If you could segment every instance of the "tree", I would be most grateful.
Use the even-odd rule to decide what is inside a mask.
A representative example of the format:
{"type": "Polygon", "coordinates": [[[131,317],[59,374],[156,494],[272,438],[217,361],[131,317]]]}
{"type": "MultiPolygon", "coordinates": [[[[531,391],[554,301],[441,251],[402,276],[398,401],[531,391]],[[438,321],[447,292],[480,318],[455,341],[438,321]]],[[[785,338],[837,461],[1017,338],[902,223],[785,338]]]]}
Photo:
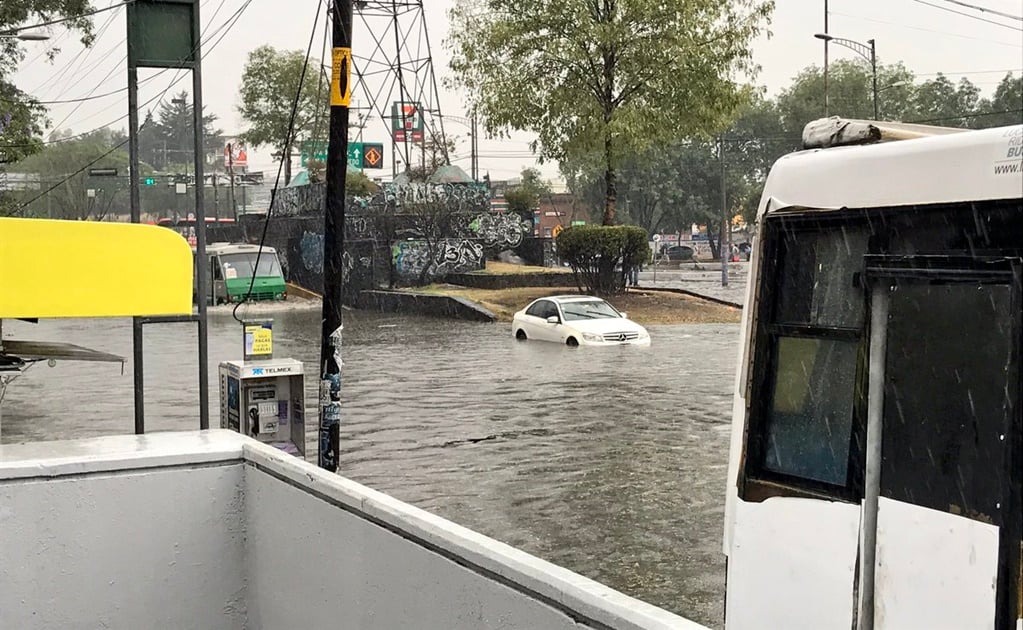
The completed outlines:
{"type": "MultiPolygon", "coordinates": [[[[449,164],[449,155],[456,150],[457,136],[447,136],[443,137],[438,134],[430,133],[424,140],[420,148],[420,152],[423,158],[419,165],[413,166],[409,165],[405,171],[411,181],[426,181],[442,166],[449,164]]],[[[416,146],[409,144],[410,160],[415,160],[416,146]]]]}
{"type": "Polygon", "coordinates": [[[251,52],[243,71],[239,112],[249,128],[240,136],[251,147],[269,145],[283,156],[286,181],[291,182],[291,158],[302,139],[315,139],[326,130],[329,118],[329,86],[316,64],[307,63],[302,51],[280,51],[265,44],[251,52]],[[297,93],[299,95],[294,130],[288,129],[297,93]],[[306,76],[302,82],[303,68],[306,76]]]}
{"type": "MultiPolygon", "coordinates": [[[[828,115],[859,119],[873,119],[873,84],[871,66],[864,60],[842,59],[829,64],[828,81],[828,115]]],[[[776,102],[783,132],[799,140],[806,123],[825,117],[824,78],[822,69],[814,64],[805,68],[796,76],[791,85],[778,95],[776,102]]],[[[918,112],[914,109],[912,97],[914,76],[901,62],[894,64],[877,64],[879,117],[884,120],[906,121],[915,118],[918,112]]]]}
{"type": "MultiPolygon", "coordinates": [[[[109,215],[125,212],[129,205],[127,177],[90,177],[82,167],[96,161],[90,168],[118,168],[119,174],[126,175],[128,168],[128,154],[125,147],[111,151],[118,143],[117,132],[107,129],[101,129],[77,138],[47,145],[39,152],[22,160],[17,166],[18,171],[39,174],[43,191],[57,184],[50,192],[32,203],[26,209],[25,215],[72,220],[99,220],[109,215]],[[91,188],[97,191],[95,197],[89,197],[86,191],[91,188]]],[[[33,197],[39,196],[34,190],[33,197]]]]}
{"type": "Polygon", "coordinates": [[[604,224],[614,224],[617,197],[616,172],[624,157],[641,151],[657,138],[694,135],[721,128],[747,93],[727,78],[738,72],[755,73],[750,46],[773,8],[772,0],[677,0],[669,3],[658,0],[491,0],[482,12],[474,0],[458,0],[450,12],[453,83],[467,91],[472,107],[482,116],[491,132],[509,129],[533,131],[539,136],[534,145],[542,159],[564,160],[579,156],[600,155],[604,174],[604,224]]]}
{"type": "Polygon", "coordinates": [[[934,79],[927,81],[916,87],[911,100],[915,109],[915,119],[942,126],[955,127],[969,127],[973,125],[973,119],[970,115],[974,113],[979,102],[979,88],[963,76],[957,85],[940,72],[934,79]]]}
{"type": "MultiPolygon", "coordinates": [[[[0,39],[0,113],[0,151],[0,164],[4,161],[12,162],[40,150],[43,146],[40,140],[46,122],[46,109],[34,98],[16,87],[9,78],[25,56],[24,49],[17,39],[0,39]]],[[[94,40],[93,26],[90,18],[85,15],[92,9],[88,0],[3,0],[0,4],[0,32],[12,30],[24,25],[64,18],[63,26],[79,34],[82,45],[91,46],[94,40]]],[[[51,48],[48,55],[51,60],[59,50],[51,48]]]]}
{"type": "Polygon", "coordinates": [[[1023,124],[1023,76],[1014,77],[1010,71],[997,86],[992,99],[982,99],[977,108],[979,113],[984,115],[974,118],[974,126],[978,128],[987,128],[1023,124]]]}
{"type": "MultiPolygon", "coordinates": [[[[149,111],[139,132],[139,144],[140,156],[159,170],[163,170],[172,165],[184,165],[194,163],[193,107],[187,92],[181,92],[169,101],[161,103],[155,119],[149,111]]],[[[216,114],[204,114],[203,121],[204,155],[219,155],[223,142],[223,131],[214,126],[217,119],[216,114]]]]}
{"type": "Polygon", "coordinates": [[[520,183],[506,192],[504,196],[508,204],[509,211],[519,213],[531,213],[538,206],[541,199],[551,193],[550,186],[542,180],[540,172],[534,168],[524,168],[521,172],[520,183]]]}

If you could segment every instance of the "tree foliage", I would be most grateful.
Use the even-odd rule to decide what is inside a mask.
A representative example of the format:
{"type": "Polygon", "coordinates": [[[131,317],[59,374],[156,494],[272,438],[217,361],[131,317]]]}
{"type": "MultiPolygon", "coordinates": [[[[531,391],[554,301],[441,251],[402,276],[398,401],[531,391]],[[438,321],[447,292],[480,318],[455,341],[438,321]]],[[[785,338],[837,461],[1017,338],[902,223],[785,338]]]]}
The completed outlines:
{"type": "Polygon", "coordinates": [[[455,74],[454,84],[467,90],[472,107],[482,115],[489,132],[511,129],[533,131],[539,136],[534,147],[543,159],[563,160],[599,158],[605,181],[603,223],[614,223],[617,195],[616,172],[626,156],[641,152],[657,138],[696,135],[722,126],[747,93],[728,78],[738,72],[754,73],[750,47],[774,5],[771,0],[677,0],[669,3],[658,0],[491,0],[482,7],[474,0],[457,0],[451,11],[451,67],[455,74]]]}
{"type": "MultiPolygon", "coordinates": [[[[160,170],[166,170],[174,166],[190,164],[194,162],[193,109],[188,92],[182,92],[172,98],[161,103],[156,116],[148,111],[139,131],[139,143],[140,159],[160,170]]],[[[219,156],[223,145],[223,131],[215,126],[217,118],[216,114],[204,114],[203,119],[204,156],[219,156]]]]}
{"type": "MultiPolygon", "coordinates": [[[[754,224],[767,173],[778,158],[801,148],[801,132],[807,122],[824,116],[823,71],[812,65],[799,73],[793,82],[772,100],[755,95],[737,111],[737,117],[718,139],[724,142],[725,211],[722,207],[720,144],[700,137],[678,138],[655,144],[623,161],[619,174],[619,195],[623,219],[653,232],[687,232],[692,224],[706,225],[714,255],[718,255],[718,244],[712,236],[719,231],[723,216],[741,215],[747,223],[754,224]]],[[[882,119],[976,128],[1023,123],[1023,79],[1007,74],[989,99],[979,98],[978,88],[965,78],[955,82],[941,75],[927,81],[914,83],[914,75],[900,64],[878,65],[879,107],[882,119]]],[[[873,89],[869,65],[859,61],[840,60],[829,67],[829,110],[832,115],[868,119],[873,117],[873,89]]],[[[605,177],[597,157],[585,156],[560,164],[571,191],[591,208],[599,208],[605,177]]]]}
{"type": "MultiPolygon", "coordinates": [[[[25,56],[25,49],[18,39],[0,39],[0,158],[4,161],[12,162],[42,149],[41,135],[47,122],[46,110],[38,100],[16,87],[9,79],[25,56]]],[[[90,18],[85,16],[92,8],[88,0],[3,0],[0,4],[0,33],[28,24],[38,23],[59,19],[67,19],[63,26],[79,34],[82,45],[90,46],[94,39],[93,25],[90,18]]],[[[51,60],[60,50],[51,45],[47,52],[51,60]]]]}
{"type": "Polygon", "coordinates": [[[534,168],[524,168],[521,173],[519,184],[506,191],[504,197],[508,204],[509,211],[519,213],[531,212],[537,208],[542,198],[551,194],[550,186],[542,180],[540,172],[534,168]]]}
{"type": "Polygon", "coordinates": [[[581,292],[609,295],[620,293],[625,289],[627,275],[632,268],[649,262],[650,250],[648,244],[648,233],[641,228],[633,226],[576,226],[562,230],[557,239],[558,255],[570,264],[578,287],[581,292]]]}
{"type": "Polygon", "coordinates": [[[18,163],[17,171],[39,175],[41,191],[26,191],[34,198],[41,192],[56,185],[51,191],[26,208],[25,215],[70,220],[100,219],[115,214],[128,207],[128,154],[126,148],[109,151],[121,141],[112,130],[102,129],[79,137],[47,145],[42,150],[18,163]],[[95,160],[92,168],[117,168],[122,177],[90,177],[87,171],[76,172],[95,160]],[[87,189],[96,190],[95,197],[88,197],[87,189]]]}
{"type": "Polygon", "coordinates": [[[237,109],[249,128],[240,137],[252,147],[269,146],[281,153],[285,162],[285,180],[291,182],[291,158],[302,139],[316,139],[326,132],[329,119],[329,86],[316,64],[306,63],[305,56],[301,51],[282,51],[265,44],[251,52],[244,68],[241,87],[241,104],[237,109]],[[301,84],[294,130],[287,142],[292,111],[301,84]],[[301,79],[305,67],[305,79],[301,79]]]}
{"type": "Polygon", "coordinates": [[[443,136],[439,134],[429,133],[421,145],[409,144],[410,160],[414,163],[407,166],[405,173],[410,181],[425,182],[441,167],[450,163],[449,156],[456,151],[457,143],[457,136],[443,136]],[[416,159],[418,153],[421,159],[416,159]]]}

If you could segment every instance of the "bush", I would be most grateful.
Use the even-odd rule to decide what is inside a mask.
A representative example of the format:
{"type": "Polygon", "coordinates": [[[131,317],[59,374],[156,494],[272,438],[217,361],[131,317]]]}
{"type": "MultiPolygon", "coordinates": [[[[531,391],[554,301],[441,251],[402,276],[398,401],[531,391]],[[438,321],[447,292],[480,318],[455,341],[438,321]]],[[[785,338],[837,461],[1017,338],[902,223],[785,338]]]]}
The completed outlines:
{"type": "Polygon", "coordinates": [[[575,276],[576,284],[581,292],[609,295],[623,292],[629,272],[636,266],[646,264],[650,259],[647,230],[634,226],[578,226],[565,229],[558,235],[556,242],[559,256],[570,264],[575,276]]]}

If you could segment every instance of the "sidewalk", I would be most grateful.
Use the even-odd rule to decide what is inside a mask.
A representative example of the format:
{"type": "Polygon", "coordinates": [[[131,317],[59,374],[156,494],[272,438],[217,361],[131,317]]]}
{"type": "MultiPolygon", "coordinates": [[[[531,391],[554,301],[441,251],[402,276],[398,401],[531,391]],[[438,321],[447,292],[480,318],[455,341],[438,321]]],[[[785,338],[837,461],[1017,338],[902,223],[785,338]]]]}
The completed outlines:
{"type": "Polygon", "coordinates": [[[639,274],[639,288],[654,289],[679,289],[740,305],[745,305],[748,273],[750,264],[748,261],[728,262],[728,286],[722,287],[721,268],[720,262],[699,263],[683,263],[681,270],[674,263],[669,267],[647,268],[639,274]]]}

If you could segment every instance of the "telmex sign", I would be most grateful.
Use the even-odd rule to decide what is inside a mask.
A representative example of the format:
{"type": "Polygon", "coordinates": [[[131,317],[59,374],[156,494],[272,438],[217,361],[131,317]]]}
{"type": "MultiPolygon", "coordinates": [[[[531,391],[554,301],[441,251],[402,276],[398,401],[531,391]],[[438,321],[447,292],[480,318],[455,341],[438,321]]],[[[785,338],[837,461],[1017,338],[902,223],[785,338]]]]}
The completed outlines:
{"type": "Polygon", "coordinates": [[[249,373],[253,376],[266,376],[288,374],[293,373],[294,369],[289,366],[285,366],[281,367],[257,368],[249,368],[249,373]]]}

